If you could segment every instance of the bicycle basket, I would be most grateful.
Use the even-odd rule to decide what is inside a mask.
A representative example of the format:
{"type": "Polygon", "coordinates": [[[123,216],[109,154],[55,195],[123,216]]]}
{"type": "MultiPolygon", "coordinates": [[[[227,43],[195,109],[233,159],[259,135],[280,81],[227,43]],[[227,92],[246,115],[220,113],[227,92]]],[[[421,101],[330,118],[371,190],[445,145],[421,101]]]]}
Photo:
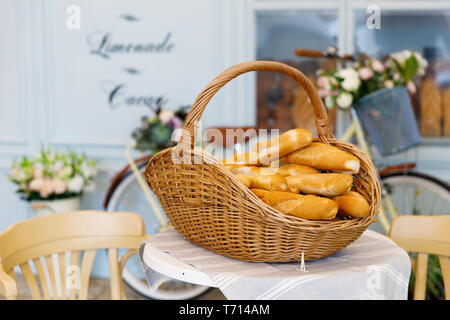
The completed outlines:
{"type": "Polygon", "coordinates": [[[412,108],[410,99],[406,88],[402,86],[400,87],[381,89],[366,96],[359,101],[356,106],[356,110],[369,139],[377,148],[383,156],[391,155],[408,149],[422,143],[422,141],[412,108]]]}

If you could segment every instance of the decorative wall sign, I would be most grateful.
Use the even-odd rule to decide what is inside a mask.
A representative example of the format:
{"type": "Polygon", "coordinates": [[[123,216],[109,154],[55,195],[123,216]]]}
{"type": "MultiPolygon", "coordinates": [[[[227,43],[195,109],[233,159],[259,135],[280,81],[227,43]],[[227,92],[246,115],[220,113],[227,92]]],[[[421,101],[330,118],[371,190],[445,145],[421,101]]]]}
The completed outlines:
{"type": "Polygon", "coordinates": [[[221,32],[215,20],[219,14],[219,1],[199,0],[187,2],[182,0],[113,2],[105,0],[98,0],[94,2],[78,1],[82,17],[80,29],[68,29],[63,22],[66,16],[66,7],[75,1],[64,1],[52,2],[49,26],[49,67],[52,86],[49,108],[50,142],[54,144],[73,144],[103,146],[120,146],[129,141],[131,132],[143,115],[150,115],[153,109],[160,107],[175,109],[182,105],[192,104],[196,95],[221,68],[217,57],[220,41],[217,36],[221,32]]]}

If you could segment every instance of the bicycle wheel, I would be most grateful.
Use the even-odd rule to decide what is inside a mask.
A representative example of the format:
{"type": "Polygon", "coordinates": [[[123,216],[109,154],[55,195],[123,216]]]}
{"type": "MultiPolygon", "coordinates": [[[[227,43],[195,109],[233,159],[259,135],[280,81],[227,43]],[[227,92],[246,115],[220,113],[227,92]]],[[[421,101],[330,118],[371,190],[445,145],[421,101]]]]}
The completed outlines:
{"type": "MultiPolygon", "coordinates": [[[[211,288],[192,284],[169,278],[153,287],[149,286],[145,279],[145,277],[140,265],[139,258],[135,255],[129,259],[123,271],[123,279],[129,286],[142,295],[152,299],[169,300],[177,300],[192,299],[204,293],[211,288]]],[[[145,223],[146,229],[146,234],[156,234],[161,224],[154,214],[144,195],[142,190],[136,178],[130,171],[122,180],[114,191],[108,204],[106,211],[112,212],[117,211],[126,211],[135,212],[141,215],[145,223]]]]}
{"type": "MultiPolygon", "coordinates": [[[[450,214],[450,188],[447,183],[431,176],[417,172],[407,171],[399,171],[380,176],[384,187],[384,191],[388,192],[398,215],[441,215],[450,214]]],[[[372,225],[371,228],[383,233],[385,232],[378,222],[372,225]]],[[[389,217],[384,199],[382,199],[383,208],[389,217]]]]}

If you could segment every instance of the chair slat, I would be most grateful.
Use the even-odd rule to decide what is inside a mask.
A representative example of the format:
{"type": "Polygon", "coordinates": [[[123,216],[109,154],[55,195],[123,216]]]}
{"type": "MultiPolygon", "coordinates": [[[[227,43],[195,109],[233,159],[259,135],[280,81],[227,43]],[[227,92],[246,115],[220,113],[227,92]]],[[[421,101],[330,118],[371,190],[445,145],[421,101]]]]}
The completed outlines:
{"type": "Polygon", "coordinates": [[[445,290],[445,298],[446,300],[450,300],[450,257],[440,255],[439,258],[444,284],[445,290]]]}
{"type": "Polygon", "coordinates": [[[34,275],[30,267],[29,262],[30,261],[26,261],[26,262],[20,265],[21,270],[27,283],[33,298],[33,299],[37,300],[41,300],[41,295],[34,275]]]}
{"type": "Polygon", "coordinates": [[[56,279],[55,274],[55,270],[52,258],[52,255],[49,255],[45,257],[45,261],[47,266],[47,270],[49,275],[52,289],[53,296],[53,299],[59,299],[58,295],[56,279]]]}
{"type": "Polygon", "coordinates": [[[64,300],[66,299],[66,278],[65,276],[66,272],[65,261],[65,257],[66,253],[64,252],[58,254],[59,262],[60,279],[61,293],[61,299],[64,300]]]}
{"type": "Polygon", "coordinates": [[[425,298],[426,286],[427,277],[428,261],[428,254],[424,253],[418,253],[416,267],[416,276],[414,292],[414,300],[424,300],[425,298]]]}
{"type": "Polygon", "coordinates": [[[97,250],[93,249],[89,250],[86,250],[84,253],[81,267],[80,284],[79,296],[79,300],[85,300],[87,299],[88,291],[89,284],[90,274],[95,257],[97,250]]]}
{"type": "Polygon", "coordinates": [[[115,248],[112,248],[108,249],[108,255],[110,271],[110,279],[111,295],[111,299],[114,300],[120,300],[121,295],[120,280],[121,282],[119,271],[119,267],[118,250],[115,248]]]}
{"type": "Polygon", "coordinates": [[[37,258],[33,260],[35,266],[38,273],[40,283],[44,297],[44,299],[49,300],[50,298],[50,296],[46,278],[45,276],[41,262],[39,258],[37,258]]]}

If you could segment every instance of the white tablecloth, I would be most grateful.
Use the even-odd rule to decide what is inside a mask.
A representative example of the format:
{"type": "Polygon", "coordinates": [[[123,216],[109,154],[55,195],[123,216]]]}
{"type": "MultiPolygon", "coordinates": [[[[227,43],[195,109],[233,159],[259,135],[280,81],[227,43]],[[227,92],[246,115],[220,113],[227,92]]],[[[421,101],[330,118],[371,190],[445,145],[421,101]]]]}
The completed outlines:
{"type": "Polygon", "coordinates": [[[209,277],[228,299],[343,299],[406,299],[411,266],[407,253],[388,238],[378,233],[369,230],[365,231],[361,237],[346,248],[326,258],[304,263],[307,271],[302,271],[299,263],[259,263],[245,262],[219,255],[187,241],[174,230],[167,230],[152,237],[140,246],[139,255],[148,283],[153,284],[165,278],[163,268],[159,268],[158,272],[148,267],[146,261],[154,262],[155,257],[150,256],[148,248],[156,249],[161,253],[169,255],[187,266],[195,267],[209,277]]]}

